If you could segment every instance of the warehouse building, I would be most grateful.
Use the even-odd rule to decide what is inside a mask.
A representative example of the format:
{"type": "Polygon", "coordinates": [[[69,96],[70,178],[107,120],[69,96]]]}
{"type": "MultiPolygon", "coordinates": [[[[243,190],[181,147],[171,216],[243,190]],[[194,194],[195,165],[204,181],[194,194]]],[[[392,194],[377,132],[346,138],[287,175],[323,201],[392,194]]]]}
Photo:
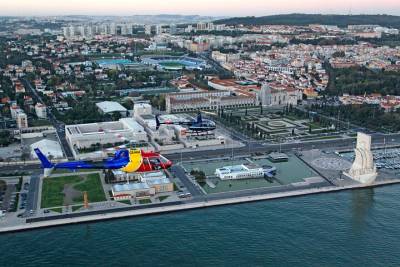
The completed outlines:
{"type": "Polygon", "coordinates": [[[120,113],[122,117],[127,117],[128,112],[127,109],[117,102],[109,101],[102,101],[104,102],[96,103],[96,105],[97,107],[101,113],[106,114],[120,113]]]}

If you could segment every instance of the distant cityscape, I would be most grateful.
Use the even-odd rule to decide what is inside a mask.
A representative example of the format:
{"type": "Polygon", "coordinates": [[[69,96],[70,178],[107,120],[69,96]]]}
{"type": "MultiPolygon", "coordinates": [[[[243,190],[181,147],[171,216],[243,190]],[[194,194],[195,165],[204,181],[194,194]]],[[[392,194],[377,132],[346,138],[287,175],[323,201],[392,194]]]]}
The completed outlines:
{"type": "Polygon", "coordinates": [[[371,15],[379,21],[361,25],[353,22],[365,21],[369,15],[342,15],[335,25],[332,15],[283,15],[287,23],[279,16],[238,18],[168,15],[117,17],[110,16],[0,17],[0,232],[15,231],[65,224],[198,208],[293,196],[355,189],[399,183],[400,155],[400,49],[399,16],[371,15]]]}

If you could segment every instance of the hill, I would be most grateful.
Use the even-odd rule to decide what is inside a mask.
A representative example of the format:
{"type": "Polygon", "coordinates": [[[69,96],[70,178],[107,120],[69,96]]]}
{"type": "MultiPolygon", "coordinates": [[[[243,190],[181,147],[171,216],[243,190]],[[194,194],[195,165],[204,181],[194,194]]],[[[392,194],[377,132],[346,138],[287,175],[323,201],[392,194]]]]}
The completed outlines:
{"type": "Polygon", "coordinates": [[[345,27],[349,25],[360,24],[375,24],[388,27],[400,28],[400,16],[384,15],[333,15],[311,14],[287,14],[283,15],[275,15],[259,17],[238,17],[218,20],[213,23],[217,24],[236,25],[240,24],[247,25],[297,25],[299,26],[312,24],[316,24],[337,25],[341,27],[345,27]]]}

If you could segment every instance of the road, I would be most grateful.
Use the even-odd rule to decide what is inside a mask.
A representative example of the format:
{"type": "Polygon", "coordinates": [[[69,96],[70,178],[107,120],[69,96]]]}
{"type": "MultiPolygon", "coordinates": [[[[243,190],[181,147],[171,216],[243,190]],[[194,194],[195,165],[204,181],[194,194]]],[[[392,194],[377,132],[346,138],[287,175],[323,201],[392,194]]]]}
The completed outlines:
{"type": "Polygon", "coordinates": [[[27,217],[31,216],[30,211],[32,210],[35,212],[37,209],[38,198],[39,192],[40,177],[38,175],[34,175],[32,176],[31,176],[28,194],[27,197],[27,202],[26,206],[25,217],[27,217]]]}
{"type": "Polygon", "coordinates": [[[194,184],[186,174],[183,168],[180,166],[174,165],[176,166],[171,167],[171,172],[175,174],[187,189],[192,195],[194,197],[204,195],[204,193],[196,186],[194,184]]]}
{"type": "MultiPolygon", "coordinates": [[[[261,141],[253,141],[242,147],[238,148],[224,148],[211,150],[184,152],[182,154],[183,161],[210,158],[216,158],[237,155],[244,155],[258,152],[263,153],[280,150],[283,152],[287,152],[295,150],[324,149],[348,149],[350,150],[355,148],[355,138],[349,138],[345,139],[332,139],[311,141],[300,143],[269,144],[262,143],[261,141]]],[[[373,146],[383,146],[385,142],[387,145],[400,145],[400,134],[384,135],[386,134],[372,134],[372,142],[373,146]]],[[[25,164],[22,171],[34,171],[35,174],[40,168],[40,164],[25,164]]],[[[174,162],[180,162],[181,157],[181,153],[177,153],[169,154],[165,153],[166,157],[174,162]]],[[[16,165],[5,165],[1,167],[0,173],[14,172],[16,169],[16,165]]]]}
{"type": "MultiPolygon", "coordinates": [[[[183,152],[181,157],[185,160],[191,160],[214,157],[219,157],[235,155],[240,155],[259,152],[264,153],[272,151],[278,151],[287,152],[295,150],[301,150],[320,149],[324,150],[329,149],[355,149],[355,138],[346,138],[344,139],[330,139],[310,141],[299,143],[267,144],[259,142],[250,142],[244,147],[229,149],[220,149],[203,151],[183,152]]],[[[372,140],[373,146],[382,145],[400,145],[400,134],[389,135],[377,134],[372,134],[372,140]]],[[[180,161],[181,153],[171,154],[165,156],[169,159],[176,162],[180,161]]]]}
{"type": "MultiPolygon", "coordinates": [[[[74,159],[73,154],[69,146],[65,137],[65,124],[57,120],[53,113],[52,114],[51,108],[47,107],[47,115],[49,120],[52,124],[56,131],[57,136],[62,147],[64,153],[68,159],[74,159]]],[[[22,79],[22,83],[24,84],[25,88],[28,88],[31,93],[31,94],[35,101],[44,105],[46,105],[45,104],[41,97],[35,89],[30,82],[25,79],[22,79]]]]}

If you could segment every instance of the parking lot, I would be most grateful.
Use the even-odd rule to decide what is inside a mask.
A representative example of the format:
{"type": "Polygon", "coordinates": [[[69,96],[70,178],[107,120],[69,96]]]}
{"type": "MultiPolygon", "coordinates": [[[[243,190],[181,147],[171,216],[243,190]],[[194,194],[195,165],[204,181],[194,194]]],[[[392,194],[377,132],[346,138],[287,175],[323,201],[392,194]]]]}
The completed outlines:
{"type": "Polygon", "coordinates": [[[16,191],[18,180],[4,181],[6,180],[0,180],[1,181],[0,186],[0,204],[1,210],[9,212],[14,211],[16,210],[16,206],[18,201],[18,199],[16,191]]]}

